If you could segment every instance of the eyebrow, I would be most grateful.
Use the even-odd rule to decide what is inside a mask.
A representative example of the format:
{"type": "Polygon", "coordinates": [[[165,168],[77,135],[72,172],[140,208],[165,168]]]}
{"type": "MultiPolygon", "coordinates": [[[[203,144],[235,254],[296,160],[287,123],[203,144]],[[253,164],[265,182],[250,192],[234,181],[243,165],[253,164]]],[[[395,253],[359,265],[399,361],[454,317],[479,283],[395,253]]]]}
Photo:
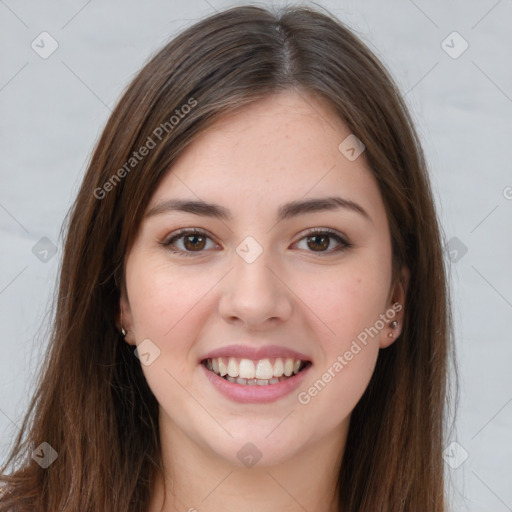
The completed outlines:
{"type": "MultiPolygon", "coordinates": [[[[281,205],[278,210],[277,222],[305,214],[323,211],[330,211],[342,208],[350,210],[359,214],[369,221],[373,222],[370,216],[364,208],[353,201],[336,196],[308,199],[306,200],[297,200],[281,205]]],[[[181,211],[191,213],[197,215],[211,217],[230,221],[233,217],[230,211],[226,208],[217,204],[194,200],[168,199],[156,205],[146,213],[145,217],[149,217],[173,211],[181,211]]]]}

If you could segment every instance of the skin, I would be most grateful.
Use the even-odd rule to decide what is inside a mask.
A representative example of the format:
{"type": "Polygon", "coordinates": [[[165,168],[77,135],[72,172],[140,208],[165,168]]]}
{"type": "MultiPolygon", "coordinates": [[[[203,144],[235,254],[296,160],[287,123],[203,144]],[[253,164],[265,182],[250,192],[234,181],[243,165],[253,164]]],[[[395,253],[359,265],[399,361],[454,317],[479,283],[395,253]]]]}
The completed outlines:
{"type": "Polygon", "coordinates": [[[147,211],[164,200],[177,197],[218,203],[234,213],[231,221],[172,211],[146,217],[125,262],[126,289],[121,297],[122,326],[127,330],[126,342],[134,346],[149,338],[161,352],[151,365],[141,367],[160,406],[160,427],[165,476],[157,479],[149,511],[196,510],[207,512],[246,510],[327,512],[337,510],[336,485],[351,413],[370,381],[380,349],[386,348],[399,336],[404,310],[396,314],[398,329],[390,329],[390,320],[308,404],[299,403],[296,392],[309,389],[364,330],[373,325],[396,301],[404,305],[406,289],[391,282],[391,243],[388,222],[379,190],[363,155],[350,162],[337,148],[351,132],[325,103],[311,96],[285,91],[253,103],[224,118],[202,133],[184,152],[153,194],[147,211]],[[221,395],[205,377],[198,361],[209,351],[235,342],[255,346],[278,344],[307,354],[313,364],[301,389],[269,404],[238,404],[221,395]],[[360,204],[372,219],[345,208],[309,213],[276,223],[277,208],[288,201],[339,195],[360,204]],[[189,257],[173,252],[162,244],[181,228],[202,228],[210,238],[193,242],[184,238],[174,241],[174,249],[193,254],[189,257]],[[333,251],[341,244],[333,238],[312,240],[306,236],[310,228],[332,228],[354,246],[343,251],[333,251]],[[263,249],[262,255],[249,264],[235,252],[246,236],[252,236],[263,249]],[[243,466],[236,454],[247,442],[253,443],[263,456],[251,469],[243,466]]]}

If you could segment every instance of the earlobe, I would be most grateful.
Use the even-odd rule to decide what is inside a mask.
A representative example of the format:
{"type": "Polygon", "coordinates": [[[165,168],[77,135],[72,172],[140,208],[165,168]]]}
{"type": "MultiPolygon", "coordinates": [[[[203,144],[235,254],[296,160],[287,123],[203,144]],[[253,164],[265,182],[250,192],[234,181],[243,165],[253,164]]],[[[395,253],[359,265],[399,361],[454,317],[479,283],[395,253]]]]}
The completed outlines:
{"type": "Polygon", "coordinates": [[[128,344],[132,345],[134,344],[132,340],[133,338],[131,331],[131,316],[130,307],[126,296],[124,290],[123,290],[120,297],[119,304],[119,310],[116,316],[116,326],[118,330],[128,344]]]}
{"type": "Polygon", "coordinates": [[[386,348],[396,341],[400,335],[403,327],[404,309],[408,287],[409,287],[410,271],[404,266],[401,271],[402,275],[402,279],[399,279],[391,295],[392,299],[388,307],[388,312],[391,312],[392,318],[389,322],[384,330],[384,336],[381,336],[380,343],[380,348],[386,348]]]}
{"type": "MultiPolygon", "coordinates": [[[[386,348],[392,344],[400,335],[400,328],[401,328],[399,320],[394,320],[389,323],[387,330],[389,331],[386,338],[382,339],[380,343],[380,348],[386,348]]],[[[397,304],[399,303],[394,303],[397,304]]]]}
{"type": "Polygon", "coordinates": [[[120,320],[120,324],[121,328],[120,330],[123,337],[126,337],[127,332],[126,331],[124,328],[123,318],[122,311],[121,309],[120,317],[121,316],[120,320]]]}
{"type": "MultiPolygon", "coordinates": [[[[400,313],[396,313],[395,319],[388,322],[381,335],[379,344],[380,348],[386,348],[397,340],[401,333],[402,325],[400,313]]],[[[400,302],[396,301],[393,306],[394,307],[387,310],[389,311],[402,311],[403,306],[400,302]]]]}

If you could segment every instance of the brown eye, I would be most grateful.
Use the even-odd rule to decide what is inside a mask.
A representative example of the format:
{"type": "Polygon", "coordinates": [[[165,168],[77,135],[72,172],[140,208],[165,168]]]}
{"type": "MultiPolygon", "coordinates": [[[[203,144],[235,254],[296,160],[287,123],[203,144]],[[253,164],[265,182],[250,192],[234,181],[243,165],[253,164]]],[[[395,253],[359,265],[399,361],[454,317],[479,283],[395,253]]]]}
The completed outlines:
{"type": "Polygon", "coordinates": [[[323,250],[327,249],[328,248],[330,243],[329,236],[323,235],[312,235],[314,236],[307,237],[308,241],[308,247],[312,249],[313,251],[317,251],[318,249],[323,250]],[[310,242],[313,241],[313,243],[310,242]]]}
{"type": "Polygon", "coordinates": [[[184,237],[184,245],[187,250],[194,250],[198,249],[200,250],[204,248],[205,244],[205,238],[202,234],[199,234],[195,235],[188,235],[184,237]]]}
{"type": "Polygon", "coordinates": [[[186,256],[191,256],[195,253],[200,254],[206,247],[207,241],[212,239],[207,234],[196,229],[184,229],[177,233],[161,245],[167,248],[172,252],[186,256]],[[182,248],[175,248],[182,240],[182,248]]]}
{"type": "Polygon", "coordinates": [[[317,228],[309,231],[299,242],[306,239],[307,252],[313,252],[323,256],[326,255],[330,255],[353,247],[353,245],[345,240],[335,231],[325,228],[323,229],[317,228]],[[333,244],[334,248],[328,250],[333,244]],[[331,241],[334,240],[334,245],[331,241]]]}

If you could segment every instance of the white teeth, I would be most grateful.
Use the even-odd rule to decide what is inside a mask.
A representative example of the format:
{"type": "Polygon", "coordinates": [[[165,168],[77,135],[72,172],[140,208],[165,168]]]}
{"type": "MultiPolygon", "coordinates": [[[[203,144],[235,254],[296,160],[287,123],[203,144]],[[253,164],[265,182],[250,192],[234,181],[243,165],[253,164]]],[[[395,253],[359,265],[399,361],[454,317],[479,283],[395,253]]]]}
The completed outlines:
{"type": "Polygon", "coordinates": [[[245,379],[251,379],[255,378],[256,374],[256,371],[255,366],[253,361],[248,359],[241,359],[239,366],[239,376],[244,378],[245,379]]]}
{"type": "Polygon", "coordinates": [[[281,377],[284,373],[284,369],[283,362],[281,358],[276,358],[274,365],[273,372],[274,377],[281,377]]]}
{"type": "Polygon", "coordinates": [[[228,363],[227,372],[230,377],[238,377],[239,373],[238,370],[238,366],[234,357],[230,357],[228,363]]]}
{"type": "Polygon", "coordinates": [[[220,376],[224,377],[228,372],[227,368],[221,358],[217,358],[219,371],[220,376]]]}
{"type": "Polygon", "coordinates": [[[269,359],[264,359],[258,361],[256,369],[256,378],[262,380],[267,380],[273,378],[273,369],[270,363],[269,359]]]}
{"type": "Polygon", "coordinates": [[[246,385],[264,385],[276,383],[298,373],[302,363],[301,359],[285,358],[276,358],[273,366],[268,358],[255,361],[249,359],[243,358],[238,361],[235,357],[228,357],[226,365],[226,358],[220,357],[206,360],[206,367],[210,370],[232,382],[236,382],[246,385]]]}
{"type": "Polygon", "coordinates": [[[284,376],[279,378],[263,379],[244,379],[239,377],[237,378],[226,376],[226,379],[231,382],[243,385],[254,386],[254,385],[263,386],[274,384],[287,380],[287,377],[284,376]]]}
{"type": "Polygon", "coordinates": [[[287,358],[285,363],[284,366],[284,372],[285,376],[291,376],[291,375],[293,371],[293,359],[289,358],[287,358]]]}

